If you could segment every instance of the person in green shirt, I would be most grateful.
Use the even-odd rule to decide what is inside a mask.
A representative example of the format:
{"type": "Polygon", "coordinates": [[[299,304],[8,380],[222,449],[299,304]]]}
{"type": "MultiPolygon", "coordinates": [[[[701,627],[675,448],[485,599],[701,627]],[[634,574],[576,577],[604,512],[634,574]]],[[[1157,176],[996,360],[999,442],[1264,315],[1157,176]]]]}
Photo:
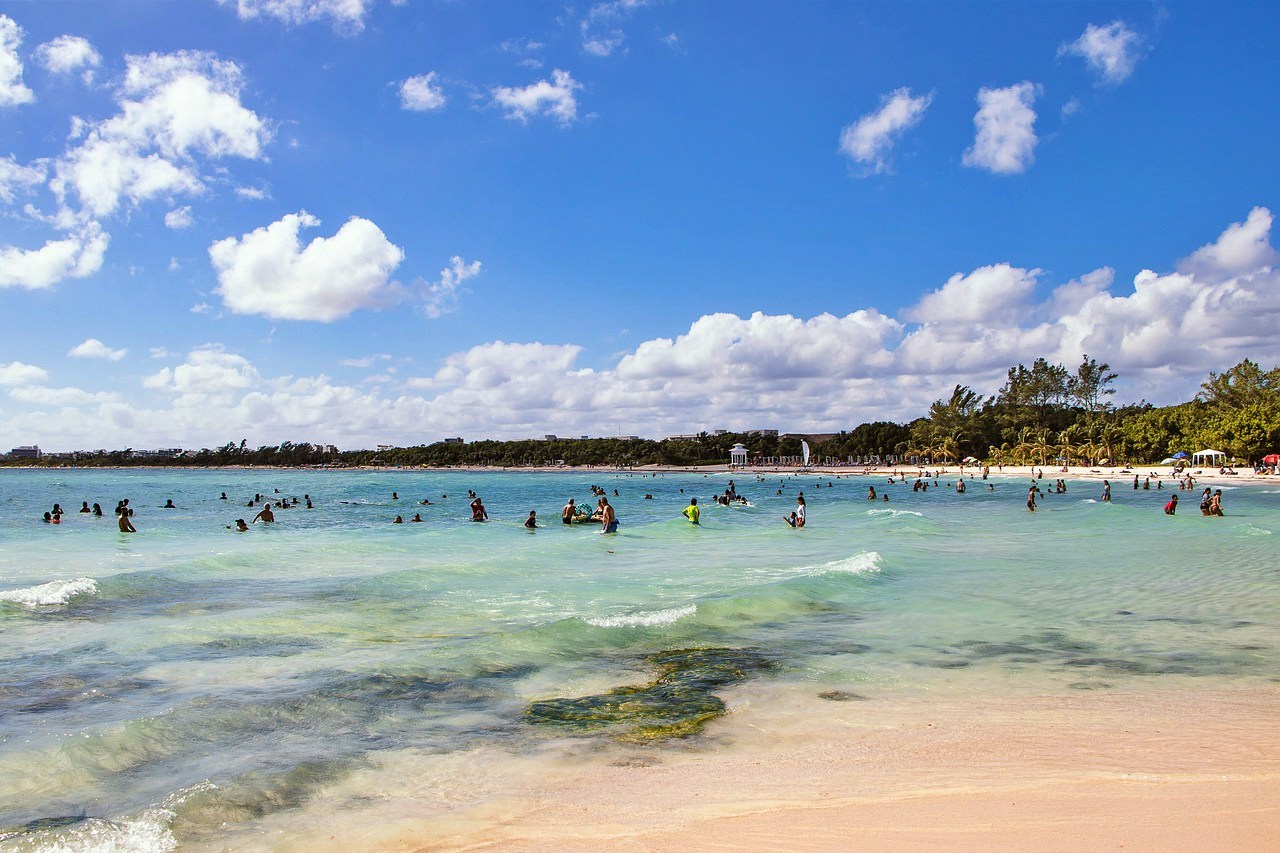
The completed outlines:
{"type": "Polygon", "coordinates": [[[694,525],[698,525],[700,517],[700,510],[697,504],[697,498],[692,498],[689,505],[683,510],[682,514],[694,525]]]}

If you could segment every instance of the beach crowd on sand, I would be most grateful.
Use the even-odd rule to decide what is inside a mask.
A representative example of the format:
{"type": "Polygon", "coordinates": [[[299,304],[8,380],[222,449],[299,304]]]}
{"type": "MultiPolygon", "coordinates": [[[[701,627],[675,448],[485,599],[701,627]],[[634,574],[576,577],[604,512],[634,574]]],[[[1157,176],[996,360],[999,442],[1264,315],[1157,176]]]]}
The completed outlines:
{"type": "MultiPolygon", "coordinates": [[[[1161,507],[1166,515],[1176,515],[1180,500],[1178,492],[1195,492],[1202,472],[1177,468],[1166,474],[1154,469],[1143,475],[1128,468],[1106,474],[1095,468],[1085,472],[1063,468],[1053,473],[1067,476],[1054,478],[1046,487],[1043,469],[1034,466],[1007,470],[998,465],[995,475],[989,466],[961,466],[956,473],[947,468],[905,470],[897,466],[885,470],[867,469],[853,473],[846,470],[770,471],[738,469],[729,473],[748,474],[763,488],[772,488],[767,475],[780,477],[775,493],[781,497],[794,481],[811,482],[814,489],[835,488],[835,482],[858,478],[868,481],[866,500],[889,503],[891,486],[903,490],[909,486],[911,495],[945,488],[962,496],[972,491],[995,492],[997,484],[1021,476],[1030,477],[1026,500],[1027,511],[1035,512],[1048,498],[1068,492],[1068,477],[1079,484],[1101,479],[1097,503],[1112,503],[1112,477],[1127,491],[1165,491],[1168,482],[1171,494],[1161,507]]],[[[559,512],[562,525],[600,525],[601,534],[616,534],[621,526],[617,510],[602,486],[589,486],[596,506],[590,511],[571,497],[559,512]]],[[[317,508],[311,496],[283,496],[277,488],[271,496],[256,493],[244,506],[258,510],[249,522],[240,517],[224,527],[235,532],[247,532],[253,524],[276,524],[276,512],[302,507],[309,511],[317,508]]],[[[1222,488],[1205,487],[1200,491],[1198,508],[1203,516],[1224,516],[1222,488]]],[[[738,489],[734,479],[729,479],[724,491],[710,495],[709,503],[719,506],[755,506],[738,489]]],[[[795,508],[782,516],[789,528],[800,529],[810,525],[807,500],[802,490],[797,491],[795,508]]],[[[120,533],[137,533],[133,520],[136,511],[127,497],[118,501],[114,513],[120,533]]],[[[467,490],[469,521],[484,523],[490,520],[488,509],[474,490],[467,490]]],[[[691,525],[702,526],[702,508],[697,497],[690,497],[679,515],[691,525]]],[[[59,525],[66,512],[58,503],[42,515],[44,524],[59,525]]],[[[78,513],[102,518],[101,504],[83,501],[78,513]]],[[[537,509],[530,509],[522,524],[528,530],[540,529],[537,509]]],[[[406,521],[403,514],[396,515],[391,524],[425,523],[420,509],[406,521]]],[[[714,469],[684,469],[682,473],[720,474],[726,469],[719,465],[714,469]]],[[[660,477],[666,472],[632,471],[627,476],[660,477]]],[[[1255,472],[1247,481],[1266,482],[1267,473],[1255,472]]],[[[159,508],[168,510],[179,509],[170,498],[159,508]]],[[[1236,478],[1235,472],[1221,468],[1217,476],[1236,478]]],[[[417,503],[423,507],[438,506],[426,497],[417,503]]],[[[391,492],[392,503],[401,500],[397,491],[391,492]]],[[[645,492],[643,500],[654,500],[653,492],[645,492]]],[[[440,502],[448,501],[448,494],[441,494],[440,502]]],[[[218,500],[229,501],[225,491],[218,500]]],[[[613,497],[621,497],[615,487],[613,497]]]]}

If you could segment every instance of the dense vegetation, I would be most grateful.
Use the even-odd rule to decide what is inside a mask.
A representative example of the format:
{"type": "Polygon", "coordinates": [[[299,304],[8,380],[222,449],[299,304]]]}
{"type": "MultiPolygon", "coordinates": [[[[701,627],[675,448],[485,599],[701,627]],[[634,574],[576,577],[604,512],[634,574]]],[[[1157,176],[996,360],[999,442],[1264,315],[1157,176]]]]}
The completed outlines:
{"type": "MultiPolygon", "coordinates": [[[[1021,364],[1009,369],[1006,382],[996,395],[985,398],[965,385],[956,385],[948,399],[934,401],[927,415],[907,424],[873,421],[829,437],[809,437],[813,461],[897,457],[950,463],[972,457],[994,464],[1050,464],[1059,459],[1074,464],[1154,463],[1177,452],[1214,448],[1241,462],[1257,462],[1263,455],[1280,450],[1280,366],[1265,371],[1248,359],[1220,374],[1212,372],[1193,401],[1159,408],[1143,402],[1116,407],[1111,403],[1117,374],[1087,355],[1074,371],[1038,358],[1029,368],[1021,364]]],[[[102,453],[47,455],[35,464],[95,466],[132,465],[201,466],[242,465],[267,466],[335,465],[442,466],[618,465],[663,464],[681,466],[727,462],[731,445],[742,442],[756,461],[800,456],[800,436],[701,433],[696,438],[663,440],[625,439],[482,441],[341,452],[304,443],[247,448],[245,440],[172,458],[139,457],[129,449],[102,453]]],[[[6,459],[7,464],[32,464],[31,460],[6,459]]]]}

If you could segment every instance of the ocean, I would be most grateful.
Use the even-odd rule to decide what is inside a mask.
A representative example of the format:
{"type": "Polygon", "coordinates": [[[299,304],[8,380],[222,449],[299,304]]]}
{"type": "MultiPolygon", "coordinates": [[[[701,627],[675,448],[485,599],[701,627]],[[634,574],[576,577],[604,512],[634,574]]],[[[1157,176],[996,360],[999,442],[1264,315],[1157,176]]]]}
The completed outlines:
{"type": "Polygon", "coordinates": [[[880,476],[593,472],[226,470],[4,470],[0,482],[0,845],[26,850],[155,850],[277,846],[302,830],[340,837],[399,796],[413,797],[404,812],[439,828],[462,819],[481,837],[527,796],[528,777],[599,761],[646,763],[682,756],[758,748],[769,739],[803,740],[833,714],[876,714],[877,702],[1051,699],[1098,691],[1275,687],[1280,653],[1280,485],[1224,488],[1225,518],[1200,517],[1197,491],[1185,493],[1177,516],[1161,512],[1172,490],[1136,490],[1121,476],[1107,505],[1097,481],[1073,480],[1057,495],[1046,477],[1038,512],[1026,512],[1027,478],[970,479],[960,495],[950,474],[925,492],[880,476]],[[594,507],[593,484],[604,489],[621,521],[616,535],[558,520],[566,499],[594,507]],[[245,505],[256,494],[300,502],[242,534],[226,527],[259,511],[245,505]],[[135,508],[136,535],[119,533],[111,511],[123,497],[135,508]],[[732,479],[750,504],[721,507],[711,501],[732,479]],[[468,489],[481,495],[492,520],[470,523],[468,489]],[[803,491],[809,524],[798,531],[784,522],[803,491]],[[680,516],[692,496],[703,509],[698,528],[680,516]],[[40,520],[56,501],[67,513],[58,526],[40,520]],[[78,513],[82,501],[103,506],[103,518],[78,513]],[[522,527],[531,508],[543,527],[522,527]]]}

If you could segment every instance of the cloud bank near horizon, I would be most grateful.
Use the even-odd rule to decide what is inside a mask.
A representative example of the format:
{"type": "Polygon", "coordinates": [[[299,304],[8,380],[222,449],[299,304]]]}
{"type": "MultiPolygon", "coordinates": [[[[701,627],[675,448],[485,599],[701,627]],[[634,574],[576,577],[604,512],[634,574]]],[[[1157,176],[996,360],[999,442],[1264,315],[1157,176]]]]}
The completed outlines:
{"type": "MultiPolygon", "coordinates": [[[[1280,361],[1280,274],[1271,235],[1274,214],[1260,206],[1164,273],[1144,269],[1133,278],[1133,293],[1115,292],[1115,270],[1104,267],[1048,288],[1043,271],[996,263],[952,276],[894,317],[870,307],[841,316],[824,313],[807,319],[786,315],[712,313],[697,318],[680,334],[643,341],[604,369],[579,364],[582,345],[492,340],[452,354],[427,373],[413,376],[414,362],[392,355],[335,357],[332,369],[358,369],[379,362],[380,374],[342,383],[324,373],[302,376],[273,374],[220,344],[201,345],[156,371],[153,364],[138,375],[136,394],[105,393],[53,385],[67,381],[70,368],[17,363],[0,368],[10,400],[25,408],[0,422],[0,443],[38,443],[50,450],[126,446],[216,446],[245,436],[255,446],[288,440],[333,443],[343,447],[428,443],[453,434],[473,438],[528,438],[546,433],[653,436],[709,428],[820,431],[847,429],[870,420],[915,418],[958,382],[993,394],[1009,367],[1041,356],[1072,368],[1085,353],[1108,363],[1121,374],[1122,399],[1164,403],[1190,399],[1205,376],[1205,364],[1220,371],[1248,357],[1268,365],[1280,361]]],[[[131,342],[128,351],[148,352],[148,342],[131,342]]],[[[455,258],[454,278],[470,270],[455,258]]]]}

